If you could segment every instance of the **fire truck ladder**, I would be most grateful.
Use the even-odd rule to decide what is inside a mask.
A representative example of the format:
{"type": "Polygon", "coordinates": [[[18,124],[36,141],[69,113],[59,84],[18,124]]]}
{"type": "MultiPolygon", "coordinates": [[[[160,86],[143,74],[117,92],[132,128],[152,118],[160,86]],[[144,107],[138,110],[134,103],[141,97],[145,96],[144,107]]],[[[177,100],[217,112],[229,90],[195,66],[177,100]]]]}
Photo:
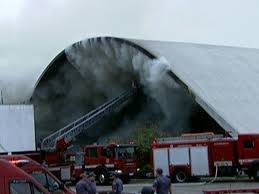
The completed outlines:
{"type": "MultiPolygon", "coordinates": [[[[177,142],[190,141],[194,141],[211,140],[223,138],[224,136],[220,134],[216,135],[205,134],[203,135],[198,135],[186,136],[172,137],[160,138],[156,139],[156,142],[159,143],[168,143],[177,142]]],[[[231,139],[230,137],[229,139],[231,139]]]]}
{"type": "Polygon", "coordinates": [[[86,130],[96,123],[106,115],[112,112],[126,103],[135,95],[137,90],[136,88],[132,88],[132,89],[121,94],[117,97],[107,102],[95,109],[78,119],[64,127],[44,138],[41,144],[41,149],[46,150],[52,150],[57,148],[58,142],[63,142],[67,144],[73,140],[73,138],[74,138],[82,132],[86,130]]]}

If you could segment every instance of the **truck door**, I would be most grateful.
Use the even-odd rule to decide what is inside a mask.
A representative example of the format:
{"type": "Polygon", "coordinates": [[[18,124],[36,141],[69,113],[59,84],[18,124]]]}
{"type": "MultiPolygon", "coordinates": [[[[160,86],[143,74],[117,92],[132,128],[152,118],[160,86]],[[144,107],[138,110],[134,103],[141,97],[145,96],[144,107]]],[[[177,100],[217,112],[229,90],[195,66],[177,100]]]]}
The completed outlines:
{"type": "Polygon", "coordinates": [[[208,148],[205,146],[198,146],[196,147],[190,147],[191,163],[191,171],[193,176],[205,176],[209,175],[209,169],[208,152],[208,148]]]}
{"type": "Polygon", "coordinates": [[[250,161],[251,159],[254,160],[256,159],[257,161],[259,158],[259,136],[257,135],[239,135],[238,141],[239,155],[239,159],[242,163],[246,163],[250,161]]]}
{"type": "Polygon", "coordinates": [[[85,160],[86,164],[85,164],[86,166],[84,167],[89,168],[93,168],[97,167],[97,165],[99,162],[98,154],[98,150],[97,147],[89,147],[91,148],[87,148],[86,151],[86,162],[85,160]]]}
{"type": "Polygon", "coordinates": [[[5,185],[4,178],[2,177],[0,177],[0,194],[2,194],[2,191],[3,193],[6,189],[5,190],[5,185]]]}
{"type": "Polygon", "coordinates": [[[33,172],[29,174],[33,177],[47,189],[51,192],[54,193],[54,192],[59,193],[57,192],[62,193],[63,191],[63,185],[61,184],[56,180],[51,175],[47,173],[38,171],[39,172],[33,172]]]}
{"type": "Polygon", "coordinates": [[[177,166],[188,166],[190,164],[189,151],[189,147],[173,147],[175,148],[170,148],[169,151],[170,161],[170,165],[177,166]]]}
{"type": "Polygon", "coordinates": [[[153,149],[153,159],[154,169],[154,173],[155,175],[155,171],[157,168],[161,168],[162,169],[164,174],[167,175],[169,175],[169,163],[168,152],[168,148],[157,148],[153,149]]]}

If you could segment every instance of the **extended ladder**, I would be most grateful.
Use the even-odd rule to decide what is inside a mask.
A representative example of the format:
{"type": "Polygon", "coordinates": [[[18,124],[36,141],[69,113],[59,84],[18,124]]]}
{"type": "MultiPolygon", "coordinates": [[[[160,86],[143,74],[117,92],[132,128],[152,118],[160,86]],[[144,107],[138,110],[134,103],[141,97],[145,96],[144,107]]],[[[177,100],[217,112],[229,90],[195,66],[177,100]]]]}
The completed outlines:
{"type": "Polygon", "coordinates": [[[87,114],[73,122],[55,132],[48,136],[44,138],[41,144],[41,149],[47,150],[51,150],[56,149],[58,142],[63,142],[67,144],[72,141],[72,139],[78,135],[83,131],[88,129],[90,127],[96,123],[106,115],[110,113],[121,106],[125,103],[126,103],[135,95],[137,88],[132,88],[132,89],[119,95],[119,96],[105,103],[87,114]]]}
{"type": "MultiPolygon", "coordinates": [[[[193,134],[194,135],[190,135],[184,136],[186,135],[175,137],[170,137],[160,138],[156,139],[156,142],[159,143],[173,143],[189,141],[200,141],[204,140],[206,141],[218,139],[224,138],[224,137],[224,135],[218,134],[217,135],[207,134],[202,135],[202,134],[197,135],[193,134]]],[[[226,139],[232,139],[230,138],[225,138],[226,139]]]]}

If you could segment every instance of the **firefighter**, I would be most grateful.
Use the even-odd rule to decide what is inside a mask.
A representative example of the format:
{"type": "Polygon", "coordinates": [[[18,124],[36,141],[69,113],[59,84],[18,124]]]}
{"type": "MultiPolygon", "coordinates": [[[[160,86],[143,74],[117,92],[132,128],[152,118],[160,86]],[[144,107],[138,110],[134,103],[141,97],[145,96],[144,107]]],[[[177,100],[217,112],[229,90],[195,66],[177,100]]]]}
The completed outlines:
{"type": "Polygon", "coordinates": [[[156,179],[155,179],[153,184],[153,188],[156,192],[158,194],[168,194],[168,193],[172,194],[171,187],[171,182],[169,178],[163,175],[163,170],[161,168],[157,168],[156,171],[156,179]]]}
{"type": "Polygon", "coordinates": [[[96,190],[95,175],[95,174],[91,172],[87,174],[85,173],[81,174],[81,179],[76,185],[76,194],[96,194],[96,190]]]}
{"type": "Polygon", "coordinates": [[[119,178],[119,174],[117,173],[113,173],[112,178],[113,178],[112,187],[112,192],[115,194],[121,194],[123,190],[123,183],[121,179],[119,178]]]}
{"type": "Polygon", "coordinates": [[[91,194],[96,194],[96,183],[95,179],[96,175],[92,172],[90,172],[87,177],[88,177],[88,179],[90,183],[90,192],[87,193],[91,194]]]}

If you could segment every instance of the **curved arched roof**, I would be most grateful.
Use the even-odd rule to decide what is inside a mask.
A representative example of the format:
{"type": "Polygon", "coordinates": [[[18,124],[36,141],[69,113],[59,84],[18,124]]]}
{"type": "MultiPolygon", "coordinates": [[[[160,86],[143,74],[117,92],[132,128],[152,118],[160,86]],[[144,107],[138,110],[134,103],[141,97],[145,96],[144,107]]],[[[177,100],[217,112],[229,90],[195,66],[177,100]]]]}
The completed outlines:
{"type": "Polygon", "coordinates": [[[259,57],[259,49],[254,49],[208,45],[185,43],[141,40],[126,40],[115,38],[116,41],[121,41],[132,46],[153,57],[165,57],[171,66],[171,70],[178,79],[192,94],[197,102],[227,131],[235,137],[239,133],[258,133],[259,121],[257,117],[259,113],[259,89],[256,88],[259,83],[259,69],[258,65],[259,57]]]}
{"type": "MultiPolygon", "coordinates": [[[[135,40],[131,39],[126,41],[128,44],[137,45],[137,47],[145,50],[152,55],[159,57],[165,57],[171,66],[171,70],[194,96],[197,102],[224,128],[235,136],[237,132],[242,133],[258,133],[259,123],[257,116],[259,113],[259,91],[258,87],[259,81],[259,68],[258,64],[259,58],[259,49],[254,49],[231,47],[185,43],[142,40],[135,40]]],[[[30,96],[33,92],[33,88],[26,90],[26,97],[30,96]]],[[[13,103],[15,98],[11,96],[13,103]]]]}
{"type": "Polygon", "coordinates": [[[172,72],[185,84],[194,96],[196,101],[227,131],[229,131],[234,137],[239,133],[259,133],[259,120],[257,115],[259,114],[259,88],[257,87],[259,83],[259,49],[253,49],[210,45],[194,44],[188,43],[166,42],[152,41],[132,40],[157,56],[164,56],[170,63],[172,72]]]}
{"type": "MultiPolygon", "coordinates": [[[[136,49],[140,52],[142,53],[151,59],[157,58],[154,55],[142,47],[141,47],[133,42],[125,39],[114,37],[95,37],[97,38],[92,38],[86,39],[89,40],[89,41],[93,39],[94,40],[101,41],[101,39],[110,40],[112,39],[113,40],[119,43],[125,44],[136,49]]],[[[65,50],[64,48],[52,61],[51,61],[40,75],[37,80],[35,84],[34,89],[35,90],[40,81],[46,77],[45,75],[49,73],[49,71],[53,71],[50,69],[55,69],[55,65],[58,65],[59,63],[59,61],[64,61],[66,57],[65,50]]],[[[77,42],[72,45],[75,45],[86,40],[84,40],[77,42]]]]}

